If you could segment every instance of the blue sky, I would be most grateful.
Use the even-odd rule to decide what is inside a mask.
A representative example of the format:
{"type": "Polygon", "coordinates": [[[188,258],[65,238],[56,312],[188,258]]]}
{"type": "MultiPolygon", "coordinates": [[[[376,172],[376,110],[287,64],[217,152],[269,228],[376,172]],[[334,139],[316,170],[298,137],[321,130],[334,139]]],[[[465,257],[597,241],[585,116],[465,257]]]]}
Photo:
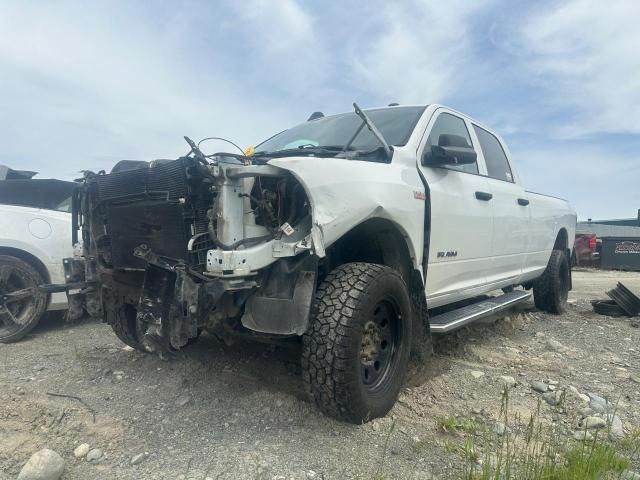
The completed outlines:
{"type": "Polygon", "coordinates": [[[463,111],[501,132],[529,189],[569,198],[582,218],[634,217],[640,203],[640,2],[633,0],[591,1],[587,0],[500,2],[496,0],[401,1],[180,1],[0,2],[0,163],[41,172],[42,176],[73,178],[80,169],[108,169],[119,159],[174,158],[186,152],[182,134],[197,138],[213,135],[227,137],[243,145],[254,144],[275,132],[306,119],[316,109],[330,114],[348,110],[354,100],[366,108],[396,102],[407,104],[442,103],[463,111]]]}

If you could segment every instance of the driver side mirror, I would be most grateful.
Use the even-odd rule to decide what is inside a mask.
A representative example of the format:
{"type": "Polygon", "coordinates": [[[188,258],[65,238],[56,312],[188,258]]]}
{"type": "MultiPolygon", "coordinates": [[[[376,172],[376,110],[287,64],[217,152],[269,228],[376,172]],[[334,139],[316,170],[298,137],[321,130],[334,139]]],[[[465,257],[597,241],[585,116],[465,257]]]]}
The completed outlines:
{"type": "Polygon", "coordinates": [[[430,166],[459,165],[472,164],[476,162],[477,158],[477,154],[464,137],[448,134],[443,134],[439,136],[438,145],[432,145],[430,150],[425,151],[422,161],[423,165],[430,166]]]}

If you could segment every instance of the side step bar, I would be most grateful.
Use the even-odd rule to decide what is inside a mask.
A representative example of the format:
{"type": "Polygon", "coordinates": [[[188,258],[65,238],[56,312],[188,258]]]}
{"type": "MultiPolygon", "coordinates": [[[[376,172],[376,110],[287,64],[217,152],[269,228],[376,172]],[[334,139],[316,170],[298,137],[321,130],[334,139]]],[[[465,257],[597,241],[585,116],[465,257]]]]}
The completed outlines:
{"type": "Polygon", "coordinates": [[[435,316],[430,319],[430,328],[432,333],[437,334],[447,333],[467,325],[481,318],[487,317],[509,308],[517,304],[527,301],[531,296],[531,292],[519,290],[517,290],[499,296],[486,299],[470,305],[435,316]]]}

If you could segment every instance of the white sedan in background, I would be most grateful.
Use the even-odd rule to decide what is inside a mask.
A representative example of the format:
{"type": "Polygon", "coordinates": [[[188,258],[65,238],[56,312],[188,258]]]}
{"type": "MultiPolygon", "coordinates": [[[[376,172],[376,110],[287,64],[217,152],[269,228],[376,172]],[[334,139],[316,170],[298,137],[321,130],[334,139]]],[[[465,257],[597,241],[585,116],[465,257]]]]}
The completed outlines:
{"type": "Polygon", "coordinates": [[[11,342],[19,340],[35,327],[46,310],[62,310],[67,308],[67,299],[64,292],[47,294],[38,290],[38,285],[65,282],[62,259],[73,255],[72,240],[71,194],[75,183],[57,180],[31,179],[26,175],[34,173],[9,171],[6,180],[0,180],[0,342],[11,342]]]}

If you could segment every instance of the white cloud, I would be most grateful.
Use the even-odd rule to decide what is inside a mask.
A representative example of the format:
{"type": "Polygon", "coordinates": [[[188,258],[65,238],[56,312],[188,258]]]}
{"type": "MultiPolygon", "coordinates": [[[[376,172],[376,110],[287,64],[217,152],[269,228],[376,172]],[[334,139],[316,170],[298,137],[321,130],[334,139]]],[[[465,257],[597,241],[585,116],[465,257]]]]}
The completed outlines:
{"type": "MultiPolygon", "coordinates": [[[[339,1],[317,2],[249,0],[245,2],[188,2],[179,8],[165,2],[135,3],[113,0],[88,4],[73,0],[46,3],[25,1],[3,5],[0,27],[0,163],[67,179],[82,168],[108,168],[120,158],[173,158],[187,151],[181,137],[225,136],[244,146],[305,119],[314,109],[330,113],[348,110],[352,100],[366,107],[389,102],[450,104],[497,128],[509,141],[530,188],[571,198],[584,217],[624,216],[623,208],[637,209],[637,185],[640,173],[633,161],[637,136],[605,134],[609,132],[640,134],[640,30],[634,23],[640,15],[640,2],[620,0],[604,4],[582,0],[505,5],[491,0],[372,2],[339,1]],[[593,133],[587,145],[566,139],[593,133]]],[[[227,146],[207,145],[211,150],[227,146]]]]}
{"type": "Polygon", "coordinates": [[[524,78],[531,84],[541,87],[547,97],[546,106],[551,112],[560,113],[566,118],[569,108],[573,118],[558,126],[555,133],[561,136],[570,137],[583,134],[607,132],[626,133],[640,133],[640,55],[637,50],[640,45],[640,30],[637,25],[640,14],[640,3],[635,0],[618,0],[611,2],[584,0],[570,0],[564,2],[547,4],[542,9],[538,3],[533,12],[519,22],[515,12],[510,20],[512,25],[518,25],[499,41],[509,51],[520,57],[517,68],[522,69],[524,78]]]}
{"type": "Polygon", "coordinates": [[[108,168],[121,158],[172,158],[186,152],[186,145],[180,136],[187,134],[196,138],[211,135],[228,136],[240,143],[252,143],[273,133],[273,124],[290,124],[290,114],[270,96],[257,97],[234,78],[228,77],[220,61],[213,55],[195,60],[189,56],[192,19],[180,23],[171,15],[169,27],[155,25],[144,17],[148,14],[125,6],[119,15],[114,15],[109,5],[94,5],[90,10],[78,10],[75,4],[24,4],[10,8],[5,6],[0,21],[0,112],[0,135],[3,147],[2,158],[16,168],[32,168],[45,174],[69,178],[82,168],[108,168]]]}
{"type": "Polygon", "coordinates": [[[469,73],[473,66],[470,61],[472,39],[469,32],[469,24],[474,14],[489,2],[449,0],[445,6],[440,2],[413,1],[404,3],[386,2],[369,26],[360,36],[351,39],[351,54],[356,73],[365,81],[371,91],[380,96],[403,103],[426,103],[443,102],[460,93],[460,89],[471,81],[469,73]]]}
{"type": "Polygon", "coordinates": [[[308,48],[314,48],[315,39],[313,22],[311,16],[297,3],[293,0],[279,0],[275,2],[266,0],[250,0],[234,3],[234,10],[238,17],[237,21],[239,26],[248,30],[255,39],[259,39],[256,43],[264,49],[268,49],[271,53],[279,55],[308,48]]]}

